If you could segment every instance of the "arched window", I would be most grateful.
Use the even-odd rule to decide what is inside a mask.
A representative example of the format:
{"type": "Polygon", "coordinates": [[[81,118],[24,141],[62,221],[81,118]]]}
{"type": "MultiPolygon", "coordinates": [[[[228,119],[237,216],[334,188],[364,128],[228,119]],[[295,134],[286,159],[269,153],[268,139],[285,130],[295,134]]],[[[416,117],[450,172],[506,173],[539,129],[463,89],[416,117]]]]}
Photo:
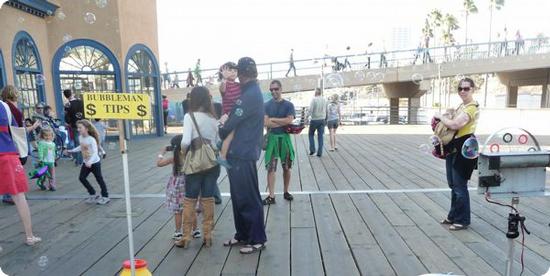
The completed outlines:
{"type": "MultiPolygon", "coordinates": [[[[52,62],[53,70],[54,88],[56,99],[57,112],[59,117],[64,112],[63,107],[66,102],[62,92],[66,89],[71,89],[79,98],[82,93],[105,92],[121,92],[120,68],[115,57],[109,49],[103,45],[95,41],[86,39],[77,39],[62,45],[57,51],[52,62]]],[[[116,121],[108,121],[109,127],[116,127],[116,121]]],[[[108,135],[114,135],[115,133],[108,132],[108,135]]]]}
{"type": "Polygon", "coordinates": [[[6,86],[7,82],[4,63],[2,52],[0,49],[0,89],[1,89],[6,86]]]}
{"type": "Polygon", "coordinates": [[[75,47],[68,47],[64,53],[59,65],[59,69],[61,85],[62,90],[67,89],[73,89],[77,95],[87,92],[116,92],[115,73],[114,68],[112,63],[105,53],[96,48],[89,46],[77,46],[75,47]]]}
{"type": "Polygon", "coordinates": [[[149,135],[151,134],[162,135],[162,127],[158,128],[157,126],[161,125],[160,114],[161,114],[159,102],[160,94],[159,69],[153,53],[144,45],[139,44],[133,46],[129,51],[126,58],[126,66],[127,88],[129,93],[144,93],[149,95],[151,100],[151,109],[154,116],[148,120],[135,120],[131,122],[131,131],[133,135],[149,135]]]}
{"type": "Polygon", "coordinates": [[[36,103],[45,101],[44,90],[44,83],[45,79],[42,72],[42,67],[40,57],[36,45],[28,33],[24,32],[20,32],[15,37],[12,49],[12,59],[15,84],[20,93],[19,103],[25,117],[29,118],[36,103]]]}

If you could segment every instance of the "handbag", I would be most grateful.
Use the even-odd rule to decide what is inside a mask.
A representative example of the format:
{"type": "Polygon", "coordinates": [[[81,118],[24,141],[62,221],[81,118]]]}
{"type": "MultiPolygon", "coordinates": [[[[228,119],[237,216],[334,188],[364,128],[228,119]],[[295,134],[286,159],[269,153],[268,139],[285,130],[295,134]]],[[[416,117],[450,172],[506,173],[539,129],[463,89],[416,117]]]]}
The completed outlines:
{"type": "Polygon", "coordinates": [[[12,115],[11,111],[9,107],[5,102],[1,101],[0,101],[3,105],[6,110],[7,116],[8,114],[9,126],[9,130],[13,141],[17,149],[19,154],[19,158],[27,158],[29,149],[28,151],[27,133],[25,128],[23,127],[14,126],[11,124],[12,120],[12,115]]]}
{"type": "Polygon", "coordinates": [[[216,166],[217,166],[217,162],[216,153],[214,149],[208,140],[204,139],[201,133],[193,113],[189,113],[193,122],[193,124],[198,133],[198,138],[193,139],[185,157],[184,165],[182,170],[184,174],[189,175],[198,173],[206,171],[216,166]]]}

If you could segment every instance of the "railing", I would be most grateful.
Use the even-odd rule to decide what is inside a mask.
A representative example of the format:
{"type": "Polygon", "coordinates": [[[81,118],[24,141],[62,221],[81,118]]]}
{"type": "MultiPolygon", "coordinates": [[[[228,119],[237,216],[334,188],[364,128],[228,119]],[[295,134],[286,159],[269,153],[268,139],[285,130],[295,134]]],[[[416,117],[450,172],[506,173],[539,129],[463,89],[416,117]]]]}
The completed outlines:
{"type": "MultiPolygon", "coordinates": [[[[550,53],[550,37],[534,38],[517,41],[516,40],[498,41],[487,43],[476,43],[464,45],[456,45],[381,52],[365,53],[350,55],[328,56],[314,58],[294,60],[297,75],[308,75],[321,74],[321,68],[324,67],[324,73],[351,70],[392,68],[427,63],[441,63],[492,58],[505,56],[546,53],[550,53]]],[[[294,76],[294,72],[289,70],[289,61],[277,61],[279,62],[263,63],[257,64],[260,79],[283,78],[288,71],[290,76],[294,76]]],[[[185,87],[188,71],[179,71],[172,73],[163,73],[163,88],[174,87],[185,87]]],[[[203,69],[200,73],[202,77],[202,85],[218,83],[218,68],[203,69]]],[[[194,75],[195,79],[194,84],[198,76],[194,75]]]]}
{"type": "MultiPolygon", "coordinates": [[[[345,125],[370,125],[389,124],[390,120],[391,110],[390,106],[360,106],[342,105],[341,109],[342,121],[341,123],[345,125]]],[[[427,111],[421,107],[414,107],[400,106],[397,111],[396,123],[401,124],[427,124],[433,114],[427,114],[427,111]],[[408,117],[410,113],[411,118],[408,117]]],[[[307,114],[307,107],[300,107],[296,106],[296,117],[295,122],[300,121],[302,112],[303,113],[307,114]]]]}

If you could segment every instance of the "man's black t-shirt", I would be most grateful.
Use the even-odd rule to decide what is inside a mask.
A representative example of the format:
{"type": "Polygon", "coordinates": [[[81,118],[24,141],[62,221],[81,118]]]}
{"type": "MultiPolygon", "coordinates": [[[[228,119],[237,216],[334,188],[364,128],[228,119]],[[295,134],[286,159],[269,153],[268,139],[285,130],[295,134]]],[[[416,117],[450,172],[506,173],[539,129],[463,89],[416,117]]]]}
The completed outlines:
{"type": "Polygon", "coordinates": [[[79,99],[71,99],[65,106],[65,120],[72,128],[76,128],[76,123],[77,121],[85,118],[84,113],[84,108],[83,103],[84,102],[79,99]]]}

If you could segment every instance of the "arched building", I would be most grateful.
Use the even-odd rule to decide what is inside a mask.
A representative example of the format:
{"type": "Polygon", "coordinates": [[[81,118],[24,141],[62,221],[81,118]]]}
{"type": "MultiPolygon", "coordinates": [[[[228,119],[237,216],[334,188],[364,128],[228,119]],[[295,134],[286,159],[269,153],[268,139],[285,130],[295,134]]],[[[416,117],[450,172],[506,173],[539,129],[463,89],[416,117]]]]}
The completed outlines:
{"type": "Polygon", "coordinates": [[[162,135],[162,116],[158,59],[158,49],[156,0],[89,0],[85,1],[63,0],[11,0],[3,4],[0,9],[0,88],[8,84],[16,85],[20,92],[20,107],[26,116],[31,115],[35,103],[42,102],[52,106],[58,118],[63,116],[63,107],[66,100],[61,92],[65,89],[72,89],[78,95],[82,93],[109,92],[146,93],[150,95],[153,116],[146,120],[138,120],[130,122],[127,128],[131,136],[162,135]]]}

